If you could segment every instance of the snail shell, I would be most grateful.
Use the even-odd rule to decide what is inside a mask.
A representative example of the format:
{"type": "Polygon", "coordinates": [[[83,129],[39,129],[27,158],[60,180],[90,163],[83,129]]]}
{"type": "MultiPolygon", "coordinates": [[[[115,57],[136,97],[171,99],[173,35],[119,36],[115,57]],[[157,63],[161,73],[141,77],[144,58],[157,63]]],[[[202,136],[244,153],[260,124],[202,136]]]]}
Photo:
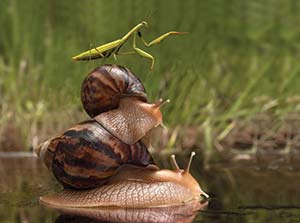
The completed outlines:
{"type": "Polygon", "coordinates": [[[124,67],[117,65],[102,65],[104,66],[98,67],[88,74],[82,84],[81,91],[81,99],[83,106],[85,110],[92,118],[104,112],[114,109],[118,108],[121,98],[128,97],[136,97],[143,102],[147,102],[147,97],[144,86],[138,78],[128,69],[124,67]]]}
{"type": "Polygon", "coordinates": [[[132,145],[126,144],[117,138],[110,134],[107,130],[94,120],[90,120],[78,124],[66,131],[62,135],[49,140],[39,146],[36,152],[46,165],[53,173],[57,180],[65,187],[79,189],[83,189],[95,187],[105,183],[116,171],[122,164],[131,164],[137,166],[146,166],[153,163],[153,160],[145,145],[140,141],[132,145]]]}

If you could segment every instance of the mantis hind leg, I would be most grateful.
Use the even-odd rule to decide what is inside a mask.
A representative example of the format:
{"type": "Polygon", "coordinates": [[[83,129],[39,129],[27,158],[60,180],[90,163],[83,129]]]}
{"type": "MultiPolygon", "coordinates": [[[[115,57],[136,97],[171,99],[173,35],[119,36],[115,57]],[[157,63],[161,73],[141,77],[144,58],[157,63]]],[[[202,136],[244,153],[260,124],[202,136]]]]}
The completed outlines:
{"type": "Polygon", "coordinates": [[[134,51],[129,51],[127,52],[118,52],[114,53],[114,57],[116,61],[118,55],[129,55],[136,54],[136,52],[134,51]]]}

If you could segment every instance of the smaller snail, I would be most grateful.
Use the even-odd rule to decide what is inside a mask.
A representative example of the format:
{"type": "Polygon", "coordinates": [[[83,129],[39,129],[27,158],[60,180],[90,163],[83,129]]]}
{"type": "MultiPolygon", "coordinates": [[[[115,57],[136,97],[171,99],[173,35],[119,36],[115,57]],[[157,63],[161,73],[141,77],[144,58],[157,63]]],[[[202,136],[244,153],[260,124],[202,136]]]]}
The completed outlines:
{"type": "Polygon", "coordinates": [[[159,108],[169,100],[165,101],[161,100],[153,104],[148,103],[147,96],[143,85],[139,79],[127,68],[117,65],[104,65],[93,70],[85,79],[82,84],[81,93],[81,98],[84,109],[91,117],[99,123],[107,130],[122,141],[128,144],[133,144],[142,138],[153,128],[159,125],[162,125],[162,115],[159,108]]]}
{"type": "Polygon", "coordinates": [[[41,198],[40,201],[44,204],[55,207],[118,207],[135,208],[182,205],[183,204],[195,200],[199,200],[201,195],[208,197],[208,196],[200,187],[196,180],[191,175],[189,172],[190,164],[195,153],[193,152],[190,157],[188,164],[184,170],[179,168],[174,155],[172,155],[172,160],[175,170],[159,170],[152,166],[149,166],[148,168],[131,165],[123,165],[109,180],[106,184],[96,188],[87,190],[72,190],[66,189],[56,194],[46,196],[41,198]]]}

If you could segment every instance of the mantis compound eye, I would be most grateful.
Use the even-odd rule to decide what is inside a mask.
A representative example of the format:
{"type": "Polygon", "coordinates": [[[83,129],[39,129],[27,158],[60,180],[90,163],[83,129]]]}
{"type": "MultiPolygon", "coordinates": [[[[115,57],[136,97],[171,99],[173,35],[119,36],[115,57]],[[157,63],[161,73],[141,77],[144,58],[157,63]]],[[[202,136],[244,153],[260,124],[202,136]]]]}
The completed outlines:
{"type": "Polygon", "coordinates": [[[145,21],[143,21],[142,23],[147,29],[148,27],[148,23],[145,21]]]}

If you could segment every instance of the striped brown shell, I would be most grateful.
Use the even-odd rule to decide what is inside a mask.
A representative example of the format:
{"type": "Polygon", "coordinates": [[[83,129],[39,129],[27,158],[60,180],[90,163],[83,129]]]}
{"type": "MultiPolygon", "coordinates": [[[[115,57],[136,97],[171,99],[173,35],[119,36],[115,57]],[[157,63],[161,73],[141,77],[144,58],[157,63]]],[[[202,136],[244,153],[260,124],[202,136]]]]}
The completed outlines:
{"type": "Polygon", "coordinates": [[[137,165],[138,166],[146,166],[153,163],[153,160],[145,145],[140,141],[132,145],[126,144],[112,135],[94,120],[90,120],[78,124],[68,130],[61,135],[47,141],[39,146],[37,153],[44,161],[47,167],[52,170],[53,173],[57,180],[66,187],[78,189],[83,189],[95,187],[106,182],[107,179],[114,174],[117,169],[124,163],[137,165]]]}
{"type": "Polygon", "coordinates": [[[121,98],[128,97],[135,97],[139,98],[142,102],[147,102],[147,97],[144,86],[138,78],[127,68],[117,65],[104,65],[97,68],[90,72],[85,79],[82,84],[81,93],[81,98],[83,106],[85,110],[92,118],[104,112],[114,109],[118,108],[121,98]]]}

